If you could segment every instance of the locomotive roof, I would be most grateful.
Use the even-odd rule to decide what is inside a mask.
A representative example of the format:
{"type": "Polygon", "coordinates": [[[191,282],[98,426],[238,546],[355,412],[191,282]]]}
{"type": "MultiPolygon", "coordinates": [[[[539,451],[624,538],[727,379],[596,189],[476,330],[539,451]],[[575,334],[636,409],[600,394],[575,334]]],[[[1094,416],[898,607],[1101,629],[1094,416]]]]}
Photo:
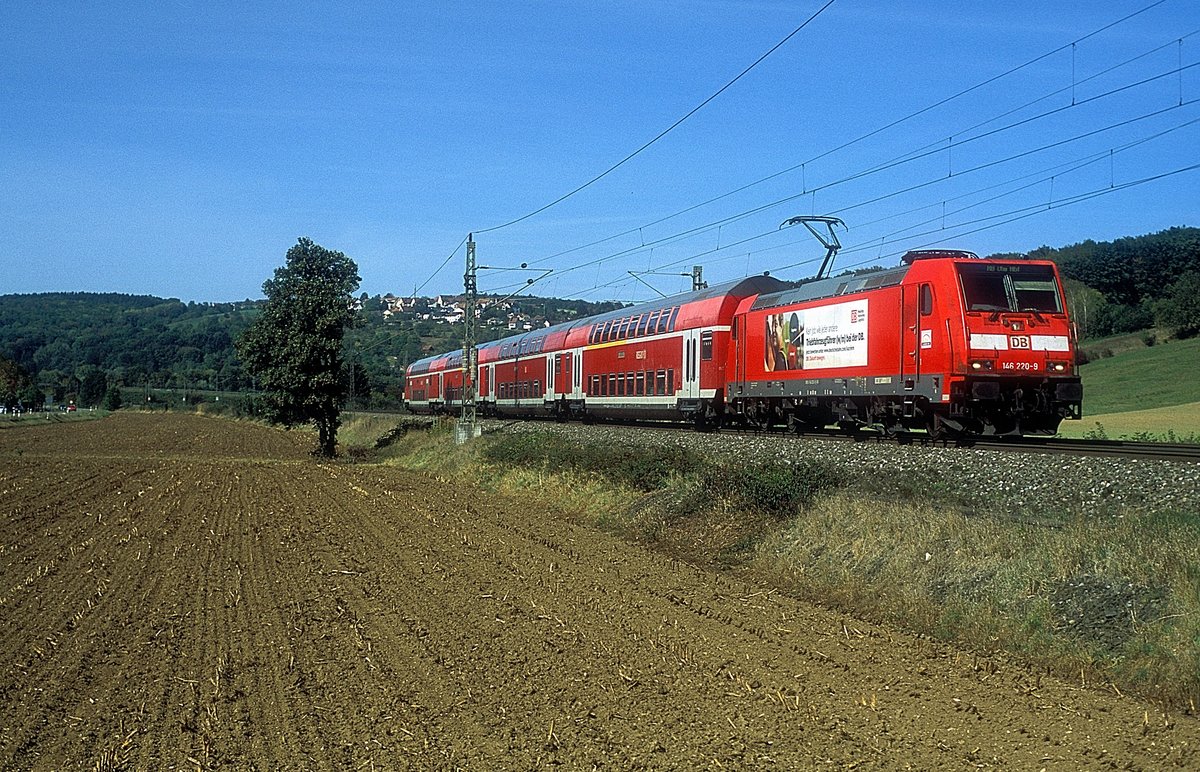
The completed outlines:
{"type": "Polygon", "coordinates": [[[844,275],[825,279],[808,281],[793,288],[759,296],[753,305],[752,309],[760,309],[831,297],[900,284],[912,266],[903,264],[902,266],[853,275],[844,275]]]}

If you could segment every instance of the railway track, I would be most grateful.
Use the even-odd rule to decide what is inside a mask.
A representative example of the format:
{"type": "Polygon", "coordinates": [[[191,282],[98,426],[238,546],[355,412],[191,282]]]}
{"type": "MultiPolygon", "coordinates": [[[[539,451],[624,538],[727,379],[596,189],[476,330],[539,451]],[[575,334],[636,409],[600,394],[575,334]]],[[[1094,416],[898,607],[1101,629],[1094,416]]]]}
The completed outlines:
{"type": "Polygon", "coordinates": [[[1031,438],[1011,439],[982,437],[973,442],[976,447],[991,447],[1013,452],[1040,452],[1064,455],[1075,455],[1152,460],[1165,460],[1200,463],[1200,445],[1183,443],[1163,443],[1117,440],[1070,439],[1056,438],[1031,438]]]}
{"type": "MultiPolygon", "coordinates": [[[[1050,437],[1023,437],[977,436],[969,438],[956,438],[933,439],[919,433],[912,433],[903,443],[914,446],[982,448],[1005,452],[1152,460],[1165,460],[1194,463],[1200,463],[1200,445],[1185,443],[1164,443],[1103,439],[1073,439],[1050,437]]],[[[887,443],[898,441],[871,431],[850,434],[843,431],[830,430],[826,431],[807,431],[798,436],[834,441],[887,443]]],[[[606,421],[607,424],[635,428],[693,432],[693,428],[687,424],[664,422],[627,420],[623,421],[606,421]]],[[[750,435],[785,438],[795,436],[783,429],[739,428],[727,427],[714,434],[750,435]]],[[[497,425],[513,423],[511,419],[505,421],[497,421],[497,425]]]]}

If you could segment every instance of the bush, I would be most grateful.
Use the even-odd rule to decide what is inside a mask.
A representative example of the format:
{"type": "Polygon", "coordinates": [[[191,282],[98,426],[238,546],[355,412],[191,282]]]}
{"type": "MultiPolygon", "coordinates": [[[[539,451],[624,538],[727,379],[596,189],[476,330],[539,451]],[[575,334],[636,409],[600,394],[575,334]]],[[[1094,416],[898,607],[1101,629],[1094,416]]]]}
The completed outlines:
{"type": "Polygon", "coordinates": [[[800,460],[792,463],[766,462],[721,466],[712,472],[706,472],[703,479],[705,489],[712,497],[725,499],[736,506],[782,519],[795,514],[797,509],[811,503],[821,491],[840,486],[841,479],[830,466],[816,462],[800,460]]]}
{"type": "Polygon", "coordinates": [[[115,411],[120,409],[123,404],[121,392],[118,386],[114,385],[109,387],[104,397],[103,404],[103,408],[108,411],[115,411]]]}

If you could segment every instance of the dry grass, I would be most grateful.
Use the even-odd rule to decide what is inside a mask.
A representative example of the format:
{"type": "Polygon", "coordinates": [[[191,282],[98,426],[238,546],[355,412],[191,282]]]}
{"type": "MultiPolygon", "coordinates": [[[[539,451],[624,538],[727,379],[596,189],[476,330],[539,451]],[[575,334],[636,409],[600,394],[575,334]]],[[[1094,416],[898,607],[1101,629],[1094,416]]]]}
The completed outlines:
{"type": "Polygon", "coordinates": [[[871,617],[957,641],[980,650],[1008,650],[1068,675],[1081,670],[1184,707],[1200,696],[1200,526],[1192,519],[1134,513],[1101,522],[1084,519],[1058,527],[966,516],[922,504],[872,501],[849,491],[828,495],[760,543],[750,565],[796,592],[871,617]],[[1072,621],[1065,609],[1083,613],[1072,621]]]}
{"type": "Polygon", "coordinates": [[[1102,434],[1112,439],[1131,438],[1149,435],[1163,440],[1172,434],[1180,441],[1200,441],[1200,401],[1187,404],[1137,411],[1088,416],[1078,421],[1065,421],[1060,426],[1059,432],[1061,436],[1073,438],[1102,434]]]}

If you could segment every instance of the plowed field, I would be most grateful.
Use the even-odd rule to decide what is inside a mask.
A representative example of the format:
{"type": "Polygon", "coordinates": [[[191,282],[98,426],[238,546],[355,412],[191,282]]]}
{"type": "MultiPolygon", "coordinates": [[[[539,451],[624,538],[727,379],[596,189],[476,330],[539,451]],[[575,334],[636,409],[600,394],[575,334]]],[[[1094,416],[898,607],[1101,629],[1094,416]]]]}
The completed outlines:
{"type": "Polygon", "coordinates": [[[717,572],[673,561],[564,520],[542,508],[379,466],[316,463],[307,456],[310,438],[210,418],[122,413],[102,421],[0,430],[0,769],[628,769],[632,768],[1147,769],[1200,766],[1200,726],[1131,699],[1047,678],[1019,663],[978,656],[836,615],[717,572]]]}

